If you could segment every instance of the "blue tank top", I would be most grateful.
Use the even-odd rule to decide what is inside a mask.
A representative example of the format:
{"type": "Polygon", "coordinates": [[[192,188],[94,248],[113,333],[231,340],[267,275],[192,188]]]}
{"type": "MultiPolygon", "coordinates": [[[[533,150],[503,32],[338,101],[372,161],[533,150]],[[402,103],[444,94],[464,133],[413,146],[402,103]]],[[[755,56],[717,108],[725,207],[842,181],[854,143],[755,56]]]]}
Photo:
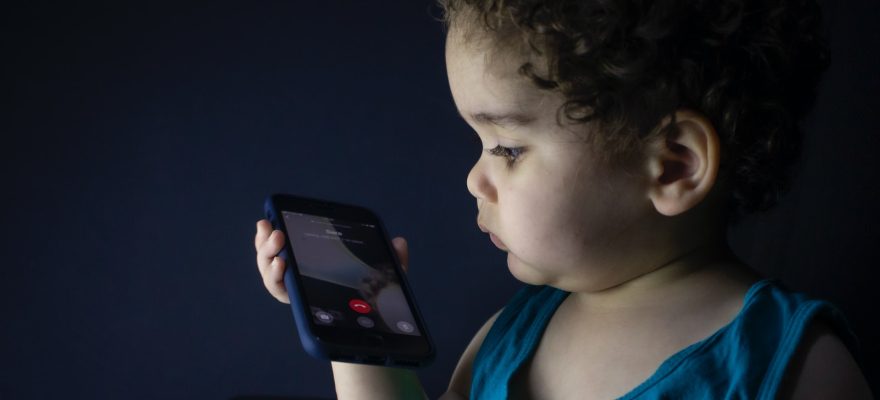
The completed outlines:
{"type": "MultiPolygon", "coordinates": [[[[774,398],[786,368],[806,327],[813,318],[821,315],[855,355],[856,340],[841,313],[831,303],[808,298],[805,294],[787,291],[777,280],[765,279],[752,285],[745,296],[742,308],[733,320],[710,336],[679,351],[664,361],[650,377],[620,399],[667,399],[671,398],[728,399],[770,399],[774,398]]],[[[515,294],[496,320],[484,340],[474,360],[470,399],[483,400],[506,399],[510,378],[533,353],[552,315],[569,293],[552,287],[528,285],[515,294]]]]}

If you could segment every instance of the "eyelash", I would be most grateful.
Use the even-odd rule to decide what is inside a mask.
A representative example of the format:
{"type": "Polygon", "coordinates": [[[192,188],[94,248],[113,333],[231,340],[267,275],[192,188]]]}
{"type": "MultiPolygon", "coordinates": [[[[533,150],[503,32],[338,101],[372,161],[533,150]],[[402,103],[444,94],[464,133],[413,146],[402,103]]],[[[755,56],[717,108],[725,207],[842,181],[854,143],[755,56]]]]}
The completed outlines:
{"type": "Polygon", "coordinates": [[[511,148],[498,145],[494,148],[487,151],[494,156],[498,156],[506,158],[508,166],[512,166],[519,158],[523,151],[523,147],[513,147],[511,148]]]}
{"type": "MultiPolygon", "coordinates": [[[[506,147],[499,145],[491,149],[485,150],[490,154],[494,156],[503,157],[506,159],[508,167],[512,166],[519,158],[524,151],[524,147],[506,147]]],[[[480,143],[479,139],[474,136],[475,142],[480,143]]]]}

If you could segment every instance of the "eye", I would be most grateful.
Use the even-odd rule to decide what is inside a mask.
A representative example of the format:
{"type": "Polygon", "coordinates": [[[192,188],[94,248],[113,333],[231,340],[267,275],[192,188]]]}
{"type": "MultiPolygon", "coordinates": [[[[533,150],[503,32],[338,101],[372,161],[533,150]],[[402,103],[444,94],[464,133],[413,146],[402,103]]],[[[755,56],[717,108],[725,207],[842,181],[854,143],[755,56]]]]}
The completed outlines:
{"type": "MultiPolygon", "coordinates": [[[[513,165],[524,151],[524,147],[506,147],[498,145],[494,148],[485,150],[489,153],[494,156],[505,157],[507,161],[509,167],[513,165]]],[[[482,143],[478,136],[475,135],[471,137],[474,143],[478,144],[482,143]]]]}
{"type": "Polygon", "coordinates": [[[495,156],[503,157],[507,159],[508,167],[514,164],[523,152],[523,147],[504,147],[498,144],[495,148],[488,150],[489,153],[495,156]]]}

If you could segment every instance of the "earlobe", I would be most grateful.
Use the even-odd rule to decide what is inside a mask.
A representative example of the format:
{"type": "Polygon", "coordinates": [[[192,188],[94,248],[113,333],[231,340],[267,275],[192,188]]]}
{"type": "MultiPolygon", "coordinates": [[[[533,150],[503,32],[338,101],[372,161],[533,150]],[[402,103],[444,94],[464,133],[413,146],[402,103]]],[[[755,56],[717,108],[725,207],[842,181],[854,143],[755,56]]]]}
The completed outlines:
{"type": "Polygon", "coordinates": [[[717,133],[709,120],[703,115],[690,110],[680,110],[674,113],[674,118],[665,118],[658,129],[663,132],[649,145],[647,157],[650,182],[649,187],[649,197],[659,213],[668,216],[678,215],[694,207],[706,198],[716,181],[720,160],[720,145],[717,133]],[[667,129],[669,124],[675,124],[673,129],[667,129]]]}

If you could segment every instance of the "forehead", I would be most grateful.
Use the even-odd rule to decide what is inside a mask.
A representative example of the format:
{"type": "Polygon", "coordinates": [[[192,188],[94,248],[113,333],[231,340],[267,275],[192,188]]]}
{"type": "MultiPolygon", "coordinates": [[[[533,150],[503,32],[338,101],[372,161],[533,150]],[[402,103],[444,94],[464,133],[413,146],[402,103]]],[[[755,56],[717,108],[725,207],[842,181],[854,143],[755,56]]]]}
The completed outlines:
{"type": "Polygon", "coordinates": [[[518,49],[500,48],[494,40],[487,38],[485,34],[466,33],[459,29],[452,29],[447,36],[446,49],[446,63],[449,82],[453,97],[460,112],[464,115],[471,115],[483,112],[493,114],[530,111],[539,112],[542,107],[555,102],[553,93],[538,88],[529,79],[518,72],[520,66],[527,62],[531,61],[527,53],[518,49]]]}

